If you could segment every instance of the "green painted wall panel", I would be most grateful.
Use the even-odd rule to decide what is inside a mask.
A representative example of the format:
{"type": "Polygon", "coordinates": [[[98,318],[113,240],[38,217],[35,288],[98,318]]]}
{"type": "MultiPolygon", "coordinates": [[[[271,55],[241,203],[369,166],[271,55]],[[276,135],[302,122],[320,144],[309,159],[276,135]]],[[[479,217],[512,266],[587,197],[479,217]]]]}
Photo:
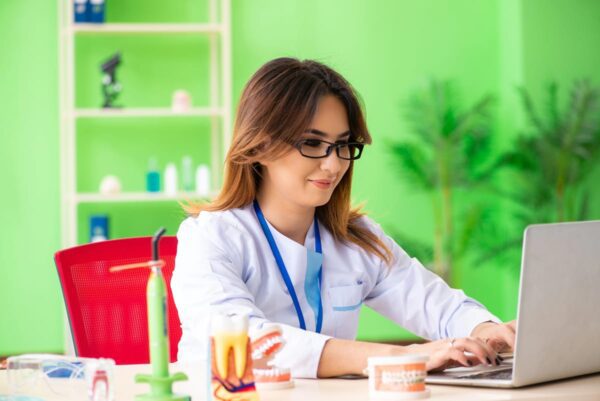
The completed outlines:
{"type": "Polygon", "coordinates": [[[0,233],[0,355],[36,351],[61,351],[63,347],[61,297],[58,281],[52,260],[52,254],[60,246],[59,193],[59,167],[57,83],[58,72],[56,7],[52,2],[11,1],[0,3],[0,108],[0,222],[2,229],[0,233]]]}

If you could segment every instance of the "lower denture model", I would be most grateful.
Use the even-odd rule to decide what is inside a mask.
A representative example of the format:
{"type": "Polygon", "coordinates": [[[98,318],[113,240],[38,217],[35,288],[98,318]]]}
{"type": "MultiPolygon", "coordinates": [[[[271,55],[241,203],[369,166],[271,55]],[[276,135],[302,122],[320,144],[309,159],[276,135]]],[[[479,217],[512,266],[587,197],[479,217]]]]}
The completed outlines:
{"type": "Polygon", "coordinates": [[[213,401],[260,401],[256,390],[252,366],[251,347],[248,335],[248,317],[241,315],[228,316],[224,315],[214,315],[211,322],[211,392],[213,401]]]}
{"type": "Polygon", "coordinates": [[[266,324],[263,328],[255,330],[251,334],[251,338],[252,358],[254,367],[253,372],[258,390],[269,390],[289,388],[294,387],[294,383],[291,379],[290,368],[276,367],[273,359],[276,353],[280,351],[284,344],[282,333],[280,326],[275,324],[266,324]]]}

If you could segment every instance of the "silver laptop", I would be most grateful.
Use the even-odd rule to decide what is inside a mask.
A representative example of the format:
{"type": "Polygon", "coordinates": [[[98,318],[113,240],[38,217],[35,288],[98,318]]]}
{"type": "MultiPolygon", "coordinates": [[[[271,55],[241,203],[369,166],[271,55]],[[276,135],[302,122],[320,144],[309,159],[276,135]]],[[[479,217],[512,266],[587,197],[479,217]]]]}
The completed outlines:
{"type": "Polygon", "coordinates": [[[428,375],[427,383],[493,387],[519,387],[549,381],[600,372],[600,221],[531,225],[525,231],[524,236],[517,322],[517,333],[513,359],[506,359],[499,367],[451,368],[441,373],[428,375]]]}

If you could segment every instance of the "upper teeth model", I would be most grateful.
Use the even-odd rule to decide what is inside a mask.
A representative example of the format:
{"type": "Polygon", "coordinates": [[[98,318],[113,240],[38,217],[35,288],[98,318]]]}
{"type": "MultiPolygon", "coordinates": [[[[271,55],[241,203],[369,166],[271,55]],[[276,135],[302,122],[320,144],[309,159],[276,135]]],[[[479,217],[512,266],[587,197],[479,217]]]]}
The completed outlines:
{"type": "Polygon", "coordinates": [[[253,361],[253,371],[258,389],[276,389],[293,387],[294,383],[291,379],[290,369],[286,368],[276,367],[273,360],[275,354],[283,347],[284,343],[280,326],[275,324],[267,324],[262,328],[251,332],[252,357],[253,361]]]}

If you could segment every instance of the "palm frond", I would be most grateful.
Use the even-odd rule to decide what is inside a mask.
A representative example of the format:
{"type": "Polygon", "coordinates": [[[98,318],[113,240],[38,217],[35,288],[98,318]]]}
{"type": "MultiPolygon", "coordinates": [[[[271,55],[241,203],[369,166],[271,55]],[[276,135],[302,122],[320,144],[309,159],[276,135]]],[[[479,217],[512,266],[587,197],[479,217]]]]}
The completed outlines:
{"type": "Polygon", "coordinates": [[[421,147],[413,143],[404,142],[402,143],[394,143],[390,144],[391,151],[400,167],[400,173],[410,181],[411,185],[415,185],[426,191],[431,190],[435,185],[433,174],[430,167],[432,164],[421,147]]]}
{"type": "Polygon", "coordinates": [[[430,269],[433,261],[433,247],[424,242],[402,233],[394,229],[385,229],[389,236],[411,256],[416,258],[430,269]]]}
{"type": "Polygon", "coordinates": [[[481,222],[487,214],[488,210],[478,203],[477,205],[473,205],[469,208],[461,219],[462,223],[458,237],[455,243],[455,259],[461,259],[465,255],[474,239],[477,237],[476,233],[481,226],[481,222]]]}
{"type": "Polygon", "coordinates": [[[493,105],[494,97],[490,95],[486,95],[477,102],[474,106],[463,113],[455,122],[455,124],[450,132],[449,136],[453,141],[463,137],[468,133],[472,135],[481,132],[485,132],[485,130],[478,130],[477,128],[480,124],[489,122],[490,108],[493,105]]]}
{"type": "Polygon", "coordinates": [[[562,124],[558,102],[558,84],[555,82],[550,82],[547,87],[547,96],[548,96],[546,104],[547,116],[549,123],[549,127],[554,127],[552,128],[558,129],[562,124]]]}
{"type": "Polygon", "coordinates": [[[530,122],[533,126],[539,132],[546,132],[546,128],[545,128],[541,118],[538,113],[534,105],[531,97],[527,91],[524,87],[518,87],[517,89],[521,99],[524,109],[526,115],[530,122]]]}

